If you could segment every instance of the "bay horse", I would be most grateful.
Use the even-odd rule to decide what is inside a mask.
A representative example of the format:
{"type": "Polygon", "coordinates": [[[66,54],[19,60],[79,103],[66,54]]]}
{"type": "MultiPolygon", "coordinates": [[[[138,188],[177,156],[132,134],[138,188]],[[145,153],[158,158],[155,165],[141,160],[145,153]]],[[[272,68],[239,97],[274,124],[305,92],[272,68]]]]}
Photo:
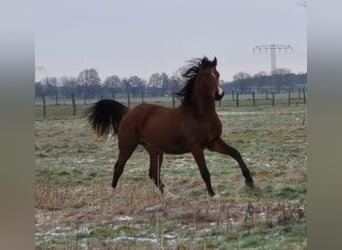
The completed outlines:
{"type": "Polygon", "coordinates": [[[86,114],[91,127],[98,136],[106,135],[113,129],[118,138],[119,155],[114,167],[112,186],[114,190],[123,171],[126,163],[138,145],[142,145],[148,152],[150,159],[149,176],[153,181],[162,194],[164,185],[160,178],[160,169],[163,159],[163,154],[178,154],[191,153],[197,163],[201,176],[205,183],[210,197],[215,195],[211,183],[210,174],[207,167],[204,155],[205,149],[230,156],[236,160],[240,167],[247,186],[254,187],[253,180],[247,167],[238,150],[227,144],[221,137],[222,125],[215,108],[215,101],[222,99],[224,92],[219,83],[219,73],[216,68],[218,59],[211,61],[206,57],[190,60],[190,65],[183,75],[186,81],[184,87],[175,95],[181,100],[181,104],[175,108],[169,108],[158,105],[143,103],[131,109],[114,100],[104,99],[95,103],[87,110],[86,114]]]}

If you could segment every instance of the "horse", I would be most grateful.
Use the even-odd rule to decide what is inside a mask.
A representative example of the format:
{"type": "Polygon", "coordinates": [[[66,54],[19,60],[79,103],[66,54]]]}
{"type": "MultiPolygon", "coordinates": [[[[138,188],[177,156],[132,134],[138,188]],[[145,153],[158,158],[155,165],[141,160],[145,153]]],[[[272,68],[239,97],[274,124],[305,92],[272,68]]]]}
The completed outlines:
{"type": "Polygon", "coordinates": [[[164,154],[178,154],[191,153],[196,162],[210,197],[215,195],[212,185],[204,154],[205,149],[230,156],[236,160],[245,178],[245,183],[250,189],[254,187],[253,179],[239,151],[226,143],[221,137],[222,125],[215,108],[215,101],[221,100],[224,94],[219,82],[219,73],[216,68],[217,64],[216,56],[212,61],[206,57],[189,60],[189,65],[182,75],[186,81],[183,88],[174,94],[179,98],[181,103],[178,107],[172,108],[164,107],[159,105],[143,103],[131,109],[117,101],[110,99],[104,99],[97,102],[87,109],[86,114],[89,123],[93,131],[99,136],[106,135],[112,130],[118,138],[118,147],[119,151],[118,158],[114,166],[112,185],[114,191],[123,172],[125,164],[139,144],[145,148],[149,155],[150,161],[149,176],[163,195],[164,185],[160,178],[160,170],[164,154]]]}

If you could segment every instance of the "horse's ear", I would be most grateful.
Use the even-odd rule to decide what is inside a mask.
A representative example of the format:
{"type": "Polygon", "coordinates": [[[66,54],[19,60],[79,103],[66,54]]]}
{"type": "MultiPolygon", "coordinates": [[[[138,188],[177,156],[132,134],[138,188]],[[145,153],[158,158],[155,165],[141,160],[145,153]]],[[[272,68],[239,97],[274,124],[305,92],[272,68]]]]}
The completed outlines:
{"type": "Polygon", "coordinates": [[[216,68],[217,64],[217,58],[215,57],[213,61],[213,64],[216,68]]]}

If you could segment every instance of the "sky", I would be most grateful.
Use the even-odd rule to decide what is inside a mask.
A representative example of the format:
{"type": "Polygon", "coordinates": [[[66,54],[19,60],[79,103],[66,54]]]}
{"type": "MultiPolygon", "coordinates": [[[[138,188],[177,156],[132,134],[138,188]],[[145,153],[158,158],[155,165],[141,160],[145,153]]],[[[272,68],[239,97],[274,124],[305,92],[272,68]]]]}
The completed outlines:
{"type": "Polygon", "coordinates": [[[307,8],[297,6],[302,0],[234,0],[171,0],[167,1],[157,0],[124,0],[35,0],[35,54],[36,80],[46,77],[78,76],[83,69],[96,68],[102,81],[111,74],[123,78],[136,75],[146,80],[154,73],[166,73],[170,76],[194,58],[206,56],[210,59],[217,57],[218,67],[222,80],[231,81],[237,72],[246,72],[252,75],[261,71],[271,72],[270,52],[264,53],[253,53],[253,48],[259,45],[291,45],[293,52],[277,51],[276,61],[277,67],[290,69],[294,73],[302,73],[307,71],[307,8]]]}

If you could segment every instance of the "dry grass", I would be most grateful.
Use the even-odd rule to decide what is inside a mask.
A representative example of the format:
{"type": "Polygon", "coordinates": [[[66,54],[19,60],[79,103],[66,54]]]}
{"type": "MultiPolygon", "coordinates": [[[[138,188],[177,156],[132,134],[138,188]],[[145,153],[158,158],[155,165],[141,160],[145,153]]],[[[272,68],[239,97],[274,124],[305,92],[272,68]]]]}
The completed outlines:
{"type": "MultiPolygon", "coordinates": [[[[243,185],[244,180],[236,164],[232,159],[209,152],[205,152],[214,188],[221,198],[209,198],[195,163],[190,155],[166,156],[162,168],[162,179],[170,191],[177,196],[168,198],[160,194],[148,177],[148,156],[143,149],[138,149],[128,163],[113,197],[110,185],[116,154],[116,139],[98,139],[92,134],[85,121],[79,118],[70,117],[66,119],[36,120],[36,245],[38,249],[56,248],[73,249],[221,249],[239,248],[302,249],[306,246],[306,228],[305,224],[306,204],[306,124],[303,120],[306,112],[304,106],[289,106],[276,109],[254,110],[255,114],[221,115],[224,126],[223,138],[240,150],[251,170],[258,187],[253,191],[243,185]]],[[[220,111],[236,112],[236,110],[224,109],[220,111]]]]}

